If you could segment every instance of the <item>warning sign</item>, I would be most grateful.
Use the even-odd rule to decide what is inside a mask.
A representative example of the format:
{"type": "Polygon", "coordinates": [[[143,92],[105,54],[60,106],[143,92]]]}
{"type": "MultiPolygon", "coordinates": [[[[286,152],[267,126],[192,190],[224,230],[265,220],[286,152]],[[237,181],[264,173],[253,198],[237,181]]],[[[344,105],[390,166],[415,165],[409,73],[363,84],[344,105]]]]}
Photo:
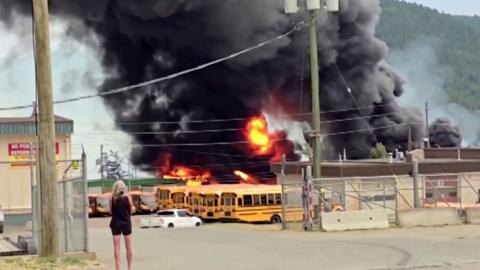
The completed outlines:
{"type": "Polygon", "coordinates": [[[31,152],[31,145],[27,143],[14,143],[8,145],[8,152],[9,160],[14,161],[21,161],[30,160],[31,152]]]}
{"type": "MultiPolygon", "coordinates": [[[[35,144],[25,143],[10,143],[12,144],[8,144],[8,157],[10,161],[16,161],[14,162],[25,161],[31,161],[32,156],[34,161],[35,160],[36,152],[36,148],[35,144]]],[[[55,152],[56,158],[58,161],[59,157],[60,151],[59,143],[55,143],[55,152]]],[[[13,164],[11,165],[15,167],[22,166],[27,166],[30,164],[22,164],[16,163],[18,164],[13,164]]]]}
{"type": "Polygon", "coordinates": [[[79,170],[80,169],[80,165],[78,161],[73,161],[72,164],[72,169],[75,170],[79,170]]]}

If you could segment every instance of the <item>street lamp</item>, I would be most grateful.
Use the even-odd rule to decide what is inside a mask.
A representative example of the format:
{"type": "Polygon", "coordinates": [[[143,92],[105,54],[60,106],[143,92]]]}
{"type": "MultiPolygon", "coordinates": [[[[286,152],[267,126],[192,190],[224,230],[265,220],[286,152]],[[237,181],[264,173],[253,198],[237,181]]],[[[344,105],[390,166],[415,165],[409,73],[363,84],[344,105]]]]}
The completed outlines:
{"type": "MultiPolygon", "coordinates": [[[[321,176],[321,145],[320,122],[320,105],[319,82],[318,53],[317,30],[316,19],[318,11],[323,8],[330,12],[339,12],[339,0],[306,0],[306,8],[309,12],[309,25],[310,47],[311,69],[312,104],[313,122],[312,143],[311,141],[313,152],[313,177],[318,180],[321,176]]],[[[284,0],[285,8],[285,12],[288,14],[293,14],[299,12],[298,0],[284,0]]],[[[322,203],[321,194],[319,197],[319,203],[316,209],[316,215],[319,221],[320,228],[322,229],[321,213],[322,203]]]]}

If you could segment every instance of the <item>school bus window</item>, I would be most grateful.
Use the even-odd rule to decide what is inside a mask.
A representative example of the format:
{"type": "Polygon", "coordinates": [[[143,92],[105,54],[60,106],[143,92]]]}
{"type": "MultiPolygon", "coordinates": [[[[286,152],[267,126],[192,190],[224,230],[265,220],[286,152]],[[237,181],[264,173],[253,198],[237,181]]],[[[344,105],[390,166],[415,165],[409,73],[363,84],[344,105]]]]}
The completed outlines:
{"type": "Polygon", "coordinates": [[[252,199],[252,195],[245,195],[243,196],[244,204],[242,205],[247,206],[251,206],[253,202],[252,199]]]}
{"type": "Polygon", "coordinates": [[[260,205],[260,196],[258,195],[253,195],[253,204],[256,205],[260,205]]]}
{"type": "Polygon", "coordinates": [[[218,203],[216,199],[212,198],[207,198],[209,199],[205,199],[205,201],[204,205],[210,207],[214,206],[218,206],[218,203]]]}
{"type": "Polygon", "coordinates": [[[282,203],[281,200],[281,194],[277,193],[276,195],[275,193],[275,204],[281,204],[282,203]]]}
{"type": "Polygon", "coordinates": [[[266,205],[268,204],[267,201],[267,194],[262,194],[261,196],[260,194],[261,203],[262,205],[266,205]]]}
{"type": "Polygon", "coordinates": [[[269,205],[274,205],[275,203],[275,199],[274,194],[268,194],[267,197],[268,199],[267,200],[269,205]]]}
{"type": "Polygon", "coordinates": [[[243,206],[243,199],[242,198],[238,198],[238,206],[243,206]]]}
{"type": "Polygon", "coordinates": [[[222,198],[221,203],[222,206],[229,206],[234,205],[234,200],[231,198],[222,198]]]}

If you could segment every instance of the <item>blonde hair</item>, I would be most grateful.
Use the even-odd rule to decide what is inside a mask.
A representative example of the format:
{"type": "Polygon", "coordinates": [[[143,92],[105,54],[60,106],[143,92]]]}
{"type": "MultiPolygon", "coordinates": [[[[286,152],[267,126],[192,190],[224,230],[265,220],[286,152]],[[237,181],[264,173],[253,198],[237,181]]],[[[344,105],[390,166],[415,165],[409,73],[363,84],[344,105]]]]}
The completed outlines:
{"type": "Polygon", "coordinates": [[[113,186],[112,197],[115,202],[120,196],[121,198],[122,194],[126,192],[126,187],[125,183],[121,180],[119,180],[115,182],[113,186]]]}

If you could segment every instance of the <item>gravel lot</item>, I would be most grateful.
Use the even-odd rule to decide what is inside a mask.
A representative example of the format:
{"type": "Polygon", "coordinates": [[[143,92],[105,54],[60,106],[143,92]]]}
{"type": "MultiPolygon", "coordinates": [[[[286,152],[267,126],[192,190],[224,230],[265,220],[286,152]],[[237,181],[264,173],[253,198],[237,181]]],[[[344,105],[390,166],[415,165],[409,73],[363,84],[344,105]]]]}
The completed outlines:
{"type": "MultiPolygon", "coordinates": [[[[184,229],[134,229],[134,245],[135,269],[143,270],[156,269],[174,270],[187,269],[213,270],[218,269],[239,270],[296,269],[332,269],[364,270],[377,269],[450,269],[476,270],[480,269],[480,226],[457,226],[433,228],[395,229],[376,231],[360,231],[340,233],[323,233],[317,232],[309,233],[289,231],[281,232],[277,226],[267,225],[229,224],[208,224],[200,228],[184,229]]],[[[96,252],[100,260],[111,266],[113,265],[112,241],[108,225],[108,218],[90,220],[90,249],[96,252]]]]}

